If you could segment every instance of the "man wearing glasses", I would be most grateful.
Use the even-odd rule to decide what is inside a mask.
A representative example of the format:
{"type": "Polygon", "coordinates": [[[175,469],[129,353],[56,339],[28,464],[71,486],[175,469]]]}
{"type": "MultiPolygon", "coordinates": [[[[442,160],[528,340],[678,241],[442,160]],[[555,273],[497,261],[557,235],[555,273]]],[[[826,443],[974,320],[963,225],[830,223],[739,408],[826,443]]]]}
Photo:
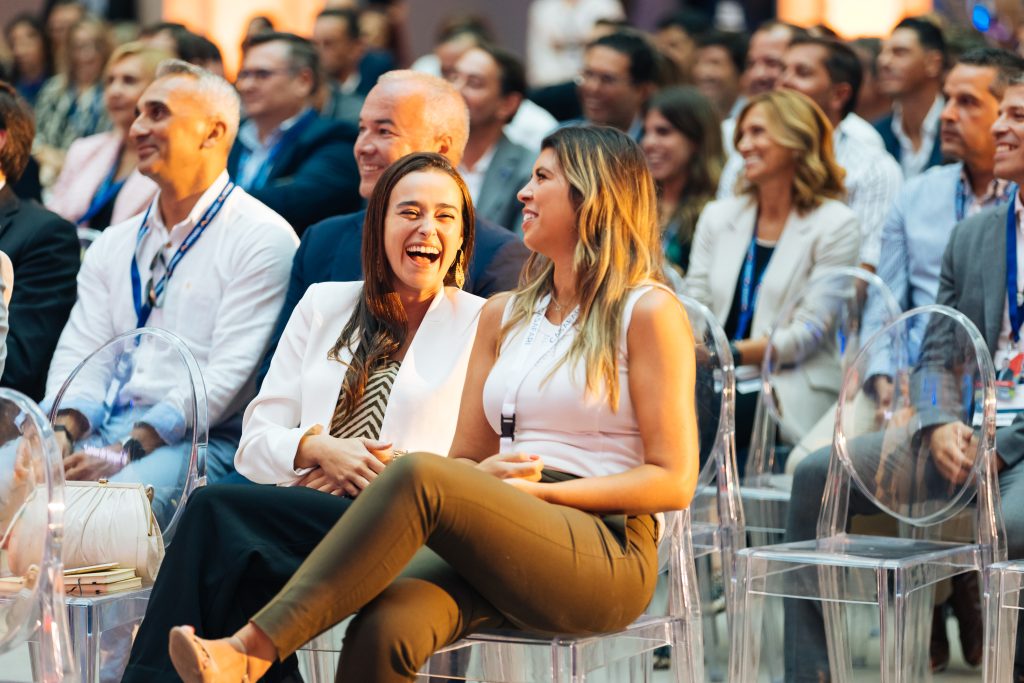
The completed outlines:
{"type": "Polygon", "coordinates": [[[322,79],[318,54],[310,41],[290,33],[268,33],[252,37],[246,45],[236,84],[247,119],[242,124],[228,161],[229,174],[241,187],[285,218],[300,236],[307,226],[331,216],[353,212],[361,207],[353,148],[357,129],[351,124],[320,117],[312,105],[322,79]]]}

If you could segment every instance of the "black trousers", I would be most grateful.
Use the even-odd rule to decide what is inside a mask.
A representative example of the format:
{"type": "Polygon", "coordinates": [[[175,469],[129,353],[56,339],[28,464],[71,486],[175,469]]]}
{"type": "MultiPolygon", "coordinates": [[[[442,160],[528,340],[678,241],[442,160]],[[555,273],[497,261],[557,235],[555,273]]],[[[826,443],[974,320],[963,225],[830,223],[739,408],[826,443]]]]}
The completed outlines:
{"type": "MultiPolygon", "coordinates": [[[[134,644],[122,682],[131,683],[180,681],[168,656],[168,634],[171,626],[191,624],[202,638],[227,637],[240,628],[281,589],[354,501],[305,488],[224,484],[198,489],[190,498],[156,580],[144,620],[134,644]]],[[[295,656],[274,666],[262,681],[281,681],[298,674],[295,656]]]]}

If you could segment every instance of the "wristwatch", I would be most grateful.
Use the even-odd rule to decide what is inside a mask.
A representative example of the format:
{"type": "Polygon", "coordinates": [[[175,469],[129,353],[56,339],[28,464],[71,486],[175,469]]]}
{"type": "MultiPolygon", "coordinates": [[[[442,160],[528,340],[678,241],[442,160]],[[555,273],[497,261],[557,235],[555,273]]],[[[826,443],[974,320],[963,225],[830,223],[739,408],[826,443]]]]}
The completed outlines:
{"type": "Polygon", "coordinates": [[[742,353],[738,348],[735,343],[730,342],[729,347],[731,353],[733,357],[733,362],[734,366],[738,366],[742,365],[742,353]]]}
{"type": "Polygon", "coordinates": [[[59,433],[63,433],[67,439],[70,444],[74,444],[75,440],[71,431],[66,425],[60,424],[52,425],[52,429],[55,434],[59,433]]]}
{"type": "Polygon", "coordinates": [[[147,455],[145,450],[141,443],[137,439],[129,438],[124,443],[122,447],[122,453],[126,455],[129,463],[139,460],[147,455]]]}

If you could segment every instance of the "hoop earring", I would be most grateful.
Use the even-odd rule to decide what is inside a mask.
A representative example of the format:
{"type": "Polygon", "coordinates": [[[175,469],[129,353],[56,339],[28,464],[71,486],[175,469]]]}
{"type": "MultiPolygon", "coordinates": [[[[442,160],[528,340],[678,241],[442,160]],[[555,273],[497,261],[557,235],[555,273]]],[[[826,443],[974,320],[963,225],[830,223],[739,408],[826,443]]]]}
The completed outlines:
{"type": "Polygon", "coordinates": [[[465,273],[463,267],[464,254],[463,250],[459,249],[456,257],[453,276],[454,282],[457,288],[462,289],[465,281],[465,273]]]}

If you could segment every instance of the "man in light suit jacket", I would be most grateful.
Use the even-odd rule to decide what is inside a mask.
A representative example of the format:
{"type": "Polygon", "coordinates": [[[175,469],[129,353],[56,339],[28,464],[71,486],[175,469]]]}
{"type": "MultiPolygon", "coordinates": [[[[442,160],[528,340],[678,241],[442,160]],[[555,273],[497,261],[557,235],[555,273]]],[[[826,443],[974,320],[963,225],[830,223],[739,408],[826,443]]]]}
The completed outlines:
{"type": "MultiPolygon", "coordinates": [[[[1005,322],[1009,296],[1019,296],[1007,291],[1008,248],[1007,241],[1008,218],[1016,224],[1017,245],[1024,244],[1024,202],[1019,191],[1008,205],[991,207],[957,224],[944,251],[936,302],[956,309],[969,318],[982,334],[998,368],[1004,359],[1018,355],[1024,346],[1011,340],[1011,323],[1005,322]]],[[[997,465],[1008,558],[1024,560],[1024,414],[1019,414],[1011,425],[996,430],[997,465]]],[[[829,670],[821,611],[816,603],[805,600],[789,600],[786,609],[786,646],[787,680],[820,680],[820,674],[829,670]]],[[[795,470],[786,536],[786,542],[814,539],[829,463],[830,449],[823,449],[808,456],[795,470]]],[[[1020,122],[1019,112],[1024,110],[1024,77],[1017,76],[1005,92],[993,131],[996,140],[995,175],[1020,184],[1024,182],[1024,123],[1020,122]],[[1016,120],[1010,114],[1017,111],[1016,120]]],[[[961,422],[933,423],[922,432],[933,453],[942,453],[947,460],[969,470],[974,452],[961,446],[961,438],[972,430],[961,422]]],[[[876,511],[855,487],[851,487],[850,514],[870,514],[876,511]]],[[[1021,656],[1024,629],[1019,629],[1014,681],[1024,676],[1024,660],[1021,656]]],[[[1018,289],[1024,281],[1024,259],[1018,259],[1018,289]]]]}
{"type": "Polygon", "coordinates": [[[515,55],[487,44],[469,49],[455,64],[453,83],[465,99],[470,115],[469,137],[459,170],[468,185],[477,215],[521,233],[522,207],[516,195],[529,180],[536,155],[526,148],[512,142],[503,132],[503,128],[515,115],[525,95],[526,84],[523,66],[515,55]]]}
{"type": "Polygon", "coordinates": [[[308,226],[331,216],[356,211],[362,204],[358,191],[358,177],[352,153],[357,129],[351,124],[319,117],[310,100],[319,88],[320,70],[317,52],[309,40],[287,33],[267,33],[252,38],[247,45],[236,84],[248,119],[241,126],[228,160],[228,173],[243,189],[286,219],[300,236],[308,226]]]}

